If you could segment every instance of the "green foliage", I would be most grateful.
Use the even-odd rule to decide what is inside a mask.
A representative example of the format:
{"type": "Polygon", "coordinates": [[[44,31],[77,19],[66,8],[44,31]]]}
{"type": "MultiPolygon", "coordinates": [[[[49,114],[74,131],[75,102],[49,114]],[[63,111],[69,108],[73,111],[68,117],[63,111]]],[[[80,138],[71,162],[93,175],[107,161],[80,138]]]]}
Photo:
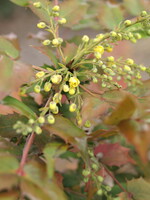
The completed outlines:
{"type": "Polygon", "coordinates": [[[129,0],[130,8],[125,0],[123,4],[131,14],[139,14],[136,19],[123,21],[123,13],[120,5],[112,5],[112,1],[91,1],[67,0],[62,2],[59,6],[47,0],[10,0],[15,4],[28,7],[42,20],[37,24],[38,28],[48,32],[45,39],[38,38],[42,45],[36,48],[42,53],[46,54],[52,62],[51,66],[46,64],[42,66],[33,66],[35,73],[31,73],[31,67],[17,61],[20,54],[15,40],[10,37],[0,37],[1,67],[1,77],[0,97],[1,101],[0,112],[0,199],[15,200],[19,199],[30,200],[74,200],[78,199],[87,200],[124,200],[128,199],[141,200],[149,200],[149,177],[150,179],[148,153],[150,145],[150,136],[149,91],[150,87],[149,80],[142,81],[142,72],[149,74],[149,68],[135,63],[131,58],[126,59],[114,57],[106,54],[112,52],[115,45],[123,41],[130,41],[134,43],[141,38],[148,37],[150,28],[150,15],[145,11],[141,12],[141,8],[145,5],[139,1],[129,0]],[[97,27],[99,23],[105,29],[111,29],[110,32],[99,34],[92,38],[87,35],[72,38],[68,41],[60,37],[59,29],[62,25],[76,29],[86,27],[97,27]],[[132,11],[130,6],[135,7],[132,11]],[[146,178],[136,178],[141,176],[146,178]]]}

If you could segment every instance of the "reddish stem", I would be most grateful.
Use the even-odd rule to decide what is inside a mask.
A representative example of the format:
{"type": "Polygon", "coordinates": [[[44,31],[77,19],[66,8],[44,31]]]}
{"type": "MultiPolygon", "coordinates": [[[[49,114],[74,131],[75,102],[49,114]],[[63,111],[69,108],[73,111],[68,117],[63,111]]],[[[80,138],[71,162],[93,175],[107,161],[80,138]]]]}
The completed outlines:
{"type": "Polygon", "coordinates": [[[130,200],[132,196],[133,195],[125,190],[125,189],[120,183],[113,175],[105,166],[104,167],[106,171],[112,178],[117,184],[121,189],[123,191],[127,194],[127,198],[130,200]]]}
{"type": "Polygon", "coordinates": [[[58,0],[54,0],[54,4],[56,5],[60,4],[58,2],[58,0]]]}
{"type": "Polygon", "coordinates": [[[31,133],[33,134],[29,135],[24,148],[23,151],[23,152],[19,168],[17,171],[17,174],[21,176],[25,175],[24,174],[24,173],[23,169],[25,164],[27,160],[28,154],[32,144],[33,144],[34,139],[35,137],[35,133],[31,133]]]}

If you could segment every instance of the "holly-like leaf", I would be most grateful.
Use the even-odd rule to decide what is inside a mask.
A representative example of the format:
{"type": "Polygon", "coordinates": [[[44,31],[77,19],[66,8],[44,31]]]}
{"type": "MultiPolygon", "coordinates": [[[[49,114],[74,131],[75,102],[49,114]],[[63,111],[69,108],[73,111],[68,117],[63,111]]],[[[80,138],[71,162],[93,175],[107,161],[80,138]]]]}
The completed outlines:
{"type": "Polygon", "coordinates": [[[12,155],[8,154],[4,153],[6,154],[0,154],[0,173],[15,173],[19,166],[18,160],[14,157],[12,155]]]}
{"type": "Polygon", "coordinates": [[[92,121],[99,117],[99,116],[103,114],[107,111],[108,107],[109,107],[107,103],[103,101],[98,97],[97,98],[95,97],[91,97],[93,96],[86,95],[84,99],[84,102],[82,107],[82,111],[81,111],[83,123],[87,120],[92,120],[92,121]]]}
{"type": "MultiPolygon", "coordinates": [[[[8,56],[3,55],[1,58],[0,65],[0,99],[2,99],[7,95],[9,94],[10,95],[17,98],[18,99],[20,99],[19,94],[19,89],[21,85],[29,81],[32,75],[32,70],[30,66],[16,61],[13,62],[8,56]]],[[[5,114],[4,110],[2,114],[5,114]]],[[[8,113],[12,113],[11,111],[9,112],[8,110],[8,113]]],[[[6,113],[7,115],[7,112],[6,113]]]]}
{"type": "Polygon", "coordinates": [[[133,199],[138,200],[149,200],[150,198],[150,183],[143,179],[144,178],[140,178],[138,179],[134,179],[130,181],[127,182],[127,191],[131,193],[133,195],[133,199]]]}
{"type": "Polygon", "coordinates": [[[66,61],[67,63],[73,58],[76,53],[77,49],[77,46],[73,43],[67,43],[65,47],[63,49],[64,56],[66,57],[66,61]]]}
{"type": "Polygon", "coordinates": [[[37,161],[33,161],[26,164],[26,166],[24,168],[25,175],[21,178],[21,189],[24,194],[29,198],[32,200],[36,200],[34,199],[41,200],[56,200],[60,199],[62,200],[66,200],[66,198],[63,191],[59,188],[55,182],[55,180],[51,181],[50,180],[47,175],[45,166],[43,163],[35,162],[37,161]]]}
{"type": "Polygon", "coordinates": [[[20,6],[27,6],[29,1],[30,0],[9,0],[12,2],[20,6]]]}
{"type": "Polygon", "coordinates": [[[129,93],[123,90],[111,90],[109,91],[105,91],[102,95],[102,96],[105,100],[105,101],[113,103],[117,103],[121,101],[121,100],[129,93]]]}
{"type": "Polygon", "coordinates": [[[131,118],[135,111],[137,107],[137,102],[136,104],[135,98],[132,98],[134,97],[128,95],[128,96],[125,97],[111,114],[105,119],[105,123],[111,125],[116,125],[120,123],[121,121],[126,120],[130,118],[131,118]]]}
{"type": "Polygon", "coordinates": [[[142,1],[138,0],[134,1],[136,0],[124,0],[124,5],[128,12],[129,11],[131,14],[135,15],[135,16],[140,14],[143,9],[144,11],[144,7],[142,1]]]}
{"type": "Polygon", "coordinates": [[[50,58],[50,60],[53,62],[51,63],[55,63],[53,64],[57,66],[58,64],[58,60],[56,56],[54,54],[51,48],[46,46],[31,46],[41,52],[43,54],[50,58]]]}
{"type": "Polygon", "coordinates": [[[19,52],[11,42],[5,38],[1,36],[0,37],[0,52],[3,53],[8,56],[14,59],[17,59],[19,56],[19,52]]]}
{"type": "MultiPolygon", "coordinates": [[[[22,152],[22,147],[20,146],[17,147],[15,144],[9,141],[5,138],[4,137],[0,137],[0,153],[3,153],[8,152],[12,154],[17,156],[21,156],[22,152]]],[[[0,134],[1,136],[1,132],[0,130],[0,134]]]]}
{"type": "Polygon", "coordinates": [[[16,109],[20,111],[20,113],[26,116],[26,117],[36,119],[36,114],[26,105],[22,102],[10,96],[8,96],[4,98],[2,102],[3,102],[4,105],[7,105],[16,109]]]}
{"type": "Polygon", "coordinates": [[[46,130],[50,132],[52,134],[53,134],[57,135],[61,137],[67,142],[69,142],[76,143],[76,139],[78,138],[82,138],[85,137],[85,134],[83,130],[79,128],[72,122],[66,118],[65,118],[61,116],[57,115],[56,117],[55,115],[55,123],[52,125],[46,125],[44,126],[46,130]]]}
{"type": "Polygon", "coordinates": [[[123,19],[123,14],[120,8],[118,7],[109,7],[106,3],[102,2],[101,1],[100,14],[99,13],[98,18],[99,22],[103,24],[103,26],[109,29],[112,29],[118,25],[123,19]]]}
{"type": "Polygon", "coordinates": [[[53,177],[55,168],[55,158],[57,157],[63,153],[67,150],[67,146],[65,144],[65,146],[59,143],[50,143],[48,144],[47,144],[43,151],[47,162],[47,169],[48,177],[51,178],[53,177]]]}
{"type": "Polygon", "coordinates": [[[84,17],[89,5],[85,2],[83,2],[80,0],[65,0],[67,1],[63,1],[60,6],[61,6],[61,12],[60,10],[61,15],[67,19],[67,22],[65,26],[72,28],[73,25],[78,24],[79,21],[84,17]]]}
{"type": "Polygon", "coordinates": [[[125,120],[120,123],[119,124],[118,126],[122,134],[124,135],[128,142],[130,142],[135,147],[141,158],[144,163],[146,163],[148,159],[147,154],[148,150],[150,146],[150,133],[149,135],[150,130],[150,126],[146,124],[141,124],[134,120],[125,120]],[[146,125],[146,129],[145,127],[146,125]]]}
{"type": "Polygon", "coordinates": [[[109,143],[103,143],[105,144],[100,144],[95,148],[94,152],[96,155],[100,153],[102,154],[102,156],[101,161],[105,164],[109,166],[116,166],[120,167],[122,165],[129,163],[129,162],[133,164],[135,163],[133,159],[130,157],[129,153],[130,149],[122,146],[118,143],[111,144],[109,143]]]}
{"type": "Polygon", "coordinates": [[[129,92],[131,92],[135,95],[139,97],[142,97],[150,95],[150,80],[145,80],[147,81],[142,81],[144,82],[140,85],[137,85],[134,89],[132,88],[128,88],[129,92]]]}

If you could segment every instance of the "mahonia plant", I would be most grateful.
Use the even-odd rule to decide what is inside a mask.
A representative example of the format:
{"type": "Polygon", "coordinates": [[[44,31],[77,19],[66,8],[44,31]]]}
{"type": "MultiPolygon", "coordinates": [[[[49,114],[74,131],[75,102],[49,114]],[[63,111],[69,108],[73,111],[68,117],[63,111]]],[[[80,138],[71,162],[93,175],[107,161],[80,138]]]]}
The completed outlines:
{"type": "MultiPolygon", "coordinates": [[[[28,142],[33,140],[33,136],[45,134],[48,125],[55,136],[55,126],[61,130],[61,121],[58,120],[58,116],[64,116],[70,120],[72,124],[85,133],[83,138],[73,135],[73,139],[69,140],[68,138],[62,137],[67,143],[71,143],[70,149],[73,146],[77,147],[73,150],[78,153],[77,157],[85,162],[82,171],[82,183],[81,187],[85,189],[83,196],[87,194],[89,195],[86,199],[104,198],[110,200],[118,200],[122,198],[118,197],[114,197],[111,191],[111,187],[107,181],[105,181],[105,176],[102,171],[107,172],[120,187],[122,187],[103,162],[101,162],[99,155],[95,153],[94,147],[95,149],[94,139],[90,140],[91,131],[95,125],[94,126],[93,120],[84,120],[82,114],[84,103],[85,95],[90,95],[96,99],[97,95],[102,97],[101,93],[96,93],[88,88],[87,86],[94,83],[99,85],[104,92],[119,91],[122,87],[120,80],[124,82],[131,92],[134,92],[136,87],[141,87],[143,83],[142,78],[142,72],[150,73],[149,69],[143,65],[136,64],[132,58],[125,59],[121,58],[116,59],[112,56],[106,56],[105,52],[111,53],[115,45],[120,41],[126,40],[135,43],[143,36],[140,34],[139,27],[149,35],[150,33],[150,15],[146,11],[142,11],[141,15],[133,20],[126,20],[122,22],[113,30],[111,32],[98,34],[95,38],[91,38],[87,35],[83,35],[78,46],[77,50],[69,61],[65,55],[63,49],[65,45],[65,41],[59,34],[59,27],[68,22],[61,14],[61,6],[57,5],[50,7],[48,4],[45,8],[39,1],[35,1],[32,4],[35,10],[43,9],[45,13],[49,16],[49,24],[44,21],[40,21],[37,25],[38,28],[46,31],[50,34],[45,40],[41,41],[41,45],[45,48],[53,49],[57,62],[53,62],[51,66],[45,65],[36,67],[34,79],[22,86],[20,90],[20,96],[28,95],[32,92],[43,95],[44,102],[39,109],[38,114],[29,117],[27,122],[17,121],[13,126],[17,134],[22,134],[25,139],[28,135],[28,142]],[[65,111],[63,110],[65,103],[65,111]],[[83,147],[85,144],[84,150],[83,152],[83,147]]],[[[109,117],[106,120],[106,124],[111,125],[116,125],[117,116],[115,115],[113,119],[116,122],[110,122],[109,117]]],[[[127,193],[126,199],[131,199],[132,195],[123,188],[123,192],[127,193]]],[[[119,121],[128,119],[123,113],[119,119],[119,121]]],[[[22,175],[22,164],[18,171],[18,174],[22,175]]],[[[6,96],[4,103],[8,104],[6,96]]],[[[130,96],[128,101],[133,101],[130,96]]],[[[93,115],[89,110],[88,115],[93,115]]],[[[27,144],[25,148],[30,147],[27,144]]],[[[69,129],[69,121],[67,129],[69,129]]],[[[123,129],[119,127],[121,131],[123,129]]],[[[109,113],[112,109],[111,107],[109,113]]]]}

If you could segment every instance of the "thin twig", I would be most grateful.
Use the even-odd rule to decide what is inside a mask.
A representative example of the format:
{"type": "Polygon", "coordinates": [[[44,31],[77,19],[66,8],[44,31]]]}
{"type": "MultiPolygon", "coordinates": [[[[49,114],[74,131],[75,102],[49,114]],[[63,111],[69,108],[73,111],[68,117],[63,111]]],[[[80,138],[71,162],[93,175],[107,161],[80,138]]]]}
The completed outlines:
{"type": "Polygon", "coordinates": [[[82,85],[80,85],[80,87],[92,96],[97,97],[97,95],[102,95],[104,93],[93,92],[95,93],[92,92],[88,89],[82,85]]]}
{"type": "Polygon", "coordinates": [[[112,176],[114,175],[107,169],[107,166],[106,168],[103,164],[103,166],[106,171],[117,184],[119,186],[121,190],[127,194],[127,198],[129,198],[129,200],[131,199],[132,195],[132,194],[127,191],[120,183],[115,177],[116,176],[112,176]]]}
{"type": "Polygon", "coordinates": [[[21,176],[25,175],[24,174],[24,173],[23,169],[25,164],[27,160],[28,154],[32,144],[33,144],[34,139],[35,137],[35,133],[31,133],[33,134],[29,135],[24,148],[23,151],[23,152],[19,168],[17,171],[17,174],[21,176]]]}
{"type": "Polygon", "coordinates": [[[82,197],[85,197],[85,195],[78,192],[72,190],[68,188],[65,188],[65,191],[75,194],[82,197]]]}

